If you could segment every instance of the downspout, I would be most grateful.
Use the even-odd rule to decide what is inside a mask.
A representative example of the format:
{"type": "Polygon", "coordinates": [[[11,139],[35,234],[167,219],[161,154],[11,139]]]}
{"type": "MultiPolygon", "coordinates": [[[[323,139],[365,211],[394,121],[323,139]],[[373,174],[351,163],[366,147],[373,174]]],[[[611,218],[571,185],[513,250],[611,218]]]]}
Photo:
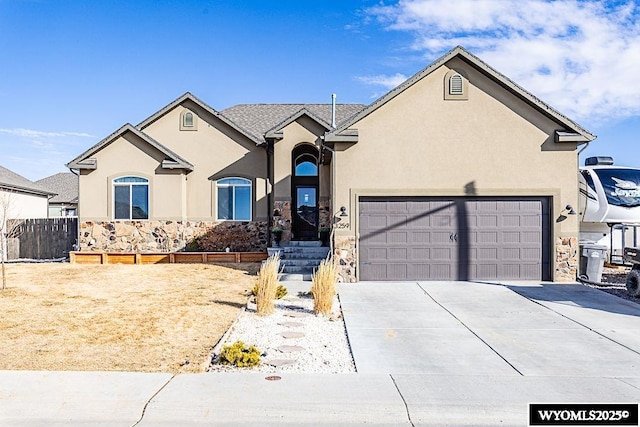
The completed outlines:
{"type": "MultiPolygon", "coordinates": [[[[335,165],[336,159],[336,155],[335,150],[329,147],[324,144],[324,136],[323,139],[322,149],[327,149],[332,153],[331,166],[331,219],[332,225],[329,240],[331,257],[334,257],[334,247],[335,227],[336,223],[335,218],[335,205],[334,201],[336,196],[335,192],[336,186],[336,169],[335,165]]],[[[332,130],[336,130],[336,94],[332,92],[331,99],[332,97],[331,110],[331,124],[332,130]]]]}
{"type": "Polygon", "coordinates": [[[585,145],[579,150],[577,154],[579,158],[579,156],[585,149],[587,149],[591,141],[586,141],[585,145]]]}
{"type": "Polygon", "coordinates": [[[336,223],[335,218],[335,208],[334,203],[336,195],[335,196],[336,182],[336,169],[335,165],[336,159],[336,155],[335,150],[329,147],[324,144],[324,137],[323,140],[322,150],[327,149],[332,153],[331,166],[332,171],[331,182],[331,219],[332,225],[329,239],[330,247],[330,253],[333,258],[334,251],[334,245],[335,227],[336,223]]]}
{"type": "Polygon", "coordinates": [[[80,177],[79,170],[76,173],[73,168],[69,168],[70,172],[77,176],[78,178],[78,202],[76,205],[76,219],[77,217],[76,226],[76,238],[75,247],[74,249],[78,251],[80,250],[80,230],[81,226],[80,219],[80,214],[79,185],[79,175],[80,177]]]}

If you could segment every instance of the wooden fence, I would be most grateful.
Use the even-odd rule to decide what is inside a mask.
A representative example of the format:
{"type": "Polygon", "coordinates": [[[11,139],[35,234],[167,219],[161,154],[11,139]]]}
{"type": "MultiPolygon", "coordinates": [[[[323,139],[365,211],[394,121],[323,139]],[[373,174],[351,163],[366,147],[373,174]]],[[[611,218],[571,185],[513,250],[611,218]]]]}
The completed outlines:
{"type": "Polygon", "coordinates": [[[64,218],[30,219],[22,220],[13,220],[19,222],[17,233],[17,237],[10,239],[8,253],[8,259],[54,259],[68,257],[70,252],[74,250],[74,246],[77,242],[78,234],[78,219],[74,217],[66,217],[64,218]]]}
{"type": "Polygon", "coordinates": [[[146,264],[169,263],[192,263],[259,262],[267,259],[268,255],[266,252],[191,252],[153,253],[108,252],[70,252],[70,262],[78,264],[146,264]]]}

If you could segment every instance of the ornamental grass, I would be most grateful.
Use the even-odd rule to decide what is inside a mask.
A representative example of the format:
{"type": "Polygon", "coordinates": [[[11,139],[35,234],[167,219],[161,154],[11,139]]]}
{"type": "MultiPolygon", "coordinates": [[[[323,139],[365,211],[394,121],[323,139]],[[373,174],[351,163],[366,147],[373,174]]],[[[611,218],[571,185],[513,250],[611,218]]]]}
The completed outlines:
{"type": "Polygon", "coordinates": [[[278,285],[278,278],[280,258],[278,254],[269,257],[262,265],[258,274],[257,284],[256,301],[257,308],[256,313],[261,316],[266,316],[272,314],[275,310],[274,300],[276,299],[276,293],[278,285]]]}
{"type": "Polygon", "coordinates": [[[313,274],[311,292],[314,299],[314,314],[330,315],[332,311],[334,299],[336,295],[336,284],[338,281],[338,268],[331,256],[321,262],[315,273],[313,274]]]}

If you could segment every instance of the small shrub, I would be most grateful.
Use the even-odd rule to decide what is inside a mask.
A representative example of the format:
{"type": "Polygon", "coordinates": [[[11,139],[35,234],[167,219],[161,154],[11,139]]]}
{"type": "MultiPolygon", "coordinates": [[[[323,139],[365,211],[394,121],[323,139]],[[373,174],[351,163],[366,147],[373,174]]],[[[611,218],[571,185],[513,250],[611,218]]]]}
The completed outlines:
{"type": "Polygon", "coordinates": [[[338,280],[338,270],[336,265],[332,258],[327,258],[321,262],[317,270],[313,275],[312,280],[311,293],[314,299],[314,311],[316,314],[329,315],[331,314],[336,291],[335,287],[338,280]]]}
{"type": "Polygon", "coordinates": [[[256,301],[257,309],[256,311],[258,315],[263,316],[269,315],[273,313],[275,309],[274,300],[276,297],[276,293],[278,282],[279,255],[275,254],[267,259],[262,265],[258,274],[257,284],[256,301]]]}
{"type": "MultiPolygon", "coordinates": [[[[277,285],[275,299],[281,299],[285,297],[288,293],[288,291],[286,287],[280,284],[277,285]]],[[[258,290],[258,283],[256,282],[251,292],[252,296],[257,296],[258,290]]]]}
{"type": "Polygon", "coordinates": [[[256,347],[252,345],[248,347],[241,341],[237,341],[231,345],[224,346],[220,354],[220,363],[228,365],[233,365],[239,367],[250,367],[259,365],[261,353],[256,347]]]}

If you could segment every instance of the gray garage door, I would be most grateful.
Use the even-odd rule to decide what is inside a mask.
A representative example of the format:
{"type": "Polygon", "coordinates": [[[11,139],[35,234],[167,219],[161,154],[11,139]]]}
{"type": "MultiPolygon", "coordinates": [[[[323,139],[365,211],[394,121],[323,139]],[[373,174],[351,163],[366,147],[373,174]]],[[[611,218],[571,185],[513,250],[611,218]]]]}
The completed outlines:
{"type": "Polygon", "coordinates": [[[549,203],[547,198],[423,198],[361,198],[359,204],[359,254],[360,280],[446,280],[507,279],[548,280],[550,275],[549,262],[549,203]]]}

